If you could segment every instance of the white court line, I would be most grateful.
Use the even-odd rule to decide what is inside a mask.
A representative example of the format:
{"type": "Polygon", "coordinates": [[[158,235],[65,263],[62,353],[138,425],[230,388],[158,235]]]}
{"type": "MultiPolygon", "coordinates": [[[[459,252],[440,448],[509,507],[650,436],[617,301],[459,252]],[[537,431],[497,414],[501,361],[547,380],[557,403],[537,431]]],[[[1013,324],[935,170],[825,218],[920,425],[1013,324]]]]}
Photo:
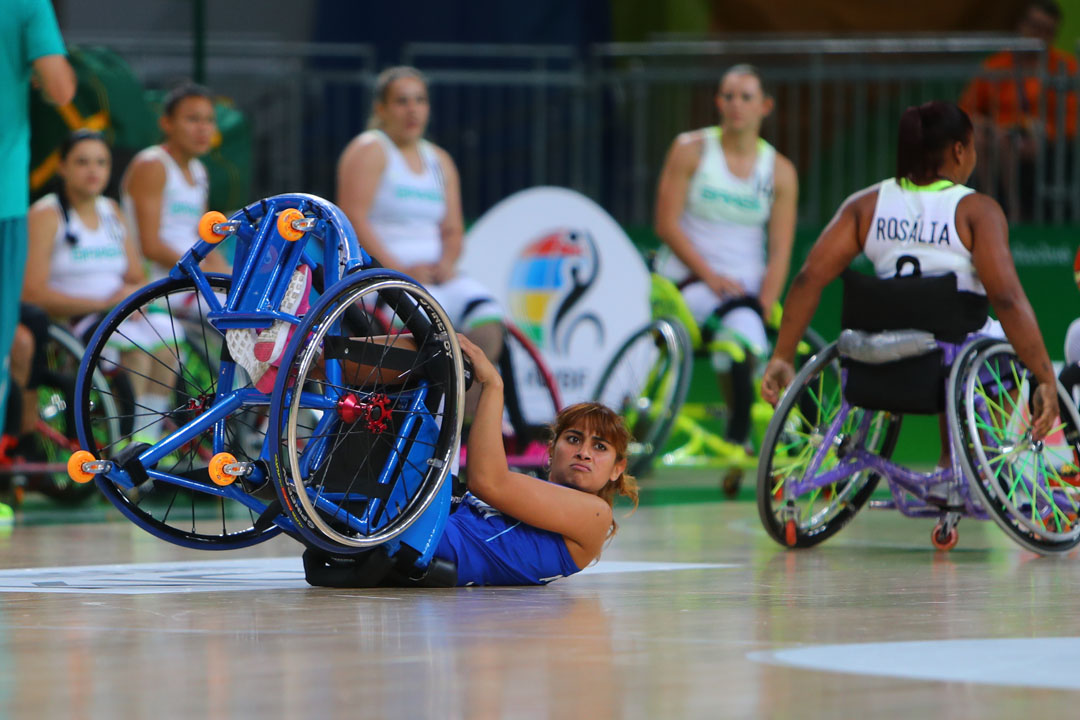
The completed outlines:
{"type": "Polygon", "coordinates": [[[1076,671],[1080,661],[1080,637],[1042,637],[1035,638],[973,639],[833,645],[825,645],[750,653],[747,657],[756,662],[820,671],[927,681],[955,682],[1070,690],[1080,690],[1080,674],[1076,671]]]}
{"type": "MultiPolygon", "coordinates": [[[[81,566],[0,570],[0,592],[69,593],[96,594],[146,594],[301,589],[310,587],[305,580],[301,558],[289,557],[81,566]]],[[[603,561],[582,571],[582,575],[733,568],[739,565],[618,561],[603,561]]]]}

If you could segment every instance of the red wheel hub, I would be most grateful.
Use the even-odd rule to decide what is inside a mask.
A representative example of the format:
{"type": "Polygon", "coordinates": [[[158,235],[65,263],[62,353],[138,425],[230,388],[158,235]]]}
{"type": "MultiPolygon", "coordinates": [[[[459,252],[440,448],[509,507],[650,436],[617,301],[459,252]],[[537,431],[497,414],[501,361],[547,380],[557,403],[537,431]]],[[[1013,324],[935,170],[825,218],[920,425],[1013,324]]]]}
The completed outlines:
{"type": "Polygon", "coordinates": [[[360,400],[356,395],[349,393],[338,404],[338,413],[343,422],[352,424],[362,420],[366,422],[366,429],[372,433],[382,433],[388,428],[388,420],[390,416],[390,400],[388,396],[380,393],[371,396],[366,400],[360,400]]]}

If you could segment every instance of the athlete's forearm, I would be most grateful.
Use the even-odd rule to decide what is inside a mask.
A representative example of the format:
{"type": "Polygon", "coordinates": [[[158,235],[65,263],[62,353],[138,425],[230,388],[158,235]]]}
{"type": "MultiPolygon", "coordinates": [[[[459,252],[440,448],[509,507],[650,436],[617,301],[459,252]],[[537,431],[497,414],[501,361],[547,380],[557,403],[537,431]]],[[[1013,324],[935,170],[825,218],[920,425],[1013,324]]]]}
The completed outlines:
{"type": "Polygon", "coordinates": [[[759,296],[764,312],[768,315],[772,307],[780,298],[784,282],[788,273],[789,268],[786,262],[782,264],[778,262],[768,264],[759,296]]]}
{"type": "Polygon", "coordinates": [[[823,287],[805,267],[794,278],[786,300],[782,322],[773,356],[793,364],[799,342],[809,326],[819,303],[823,287]]]}
{"type": "Polygon", "coordinates": [[[676,223],[657,229],[660,238],[680,261],[684,264],[694,277],[708,281],[715,273],[695,247],[690,239],[676,223]]]}
{"type": "Polygon", "coordinates": [[[509,471],[502,436],[502,423],[504,407],[503,396],[503,385],[501,379],[495,378],[484,384],[469,434],[467,446],[468,450],[467,477],[469,490],[484,501],[486,493],[499,484],[509,471]]]}
{"type": "Polygon", "coordinates": [[[403,272],[405,268],[381,240],[377,236],[366,219],[353,219],[352,221],[359,245],[384,268],[403,272]]]}
{"type": "Polygon", "coordinates": [[[51,317],[58,318],[70,318],[107,310],[111,307],[106,300],[99,300],[72,296],[59,292],[47,287],[32,289],[24,289],[22,300],[27,303],[38,307],[51,317]]]}
{"type": "Polygon", "coordinates": [[[1056,383],[1056,378],[1035,314],[1022,290],[1019,294],[1003,294],[990,299],[1008,339],[1021,361],[1035,376],[1039,383],[1056,383]]]}

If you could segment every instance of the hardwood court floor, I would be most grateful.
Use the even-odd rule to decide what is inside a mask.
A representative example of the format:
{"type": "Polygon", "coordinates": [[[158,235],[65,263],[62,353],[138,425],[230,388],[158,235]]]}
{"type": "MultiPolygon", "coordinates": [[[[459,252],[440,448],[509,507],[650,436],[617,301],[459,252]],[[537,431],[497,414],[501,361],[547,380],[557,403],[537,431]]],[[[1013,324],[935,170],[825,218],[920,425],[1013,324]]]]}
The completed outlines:
{"type": "Polygon", "coordinates": [[[1038,559],[1013,547],[993,524],[964,521],[959,548],[944,556],[929,548],[930,522],[904,519],[893,513],[866,511],[831,541],[812,551],[784,552],[763,534],[751,502],[647,506],[627,520],[596,570],[543,588],[484,588],[434,591],[314,589],[302,584],[295,542],[280,538],[255,549],[218,554],[183,550],[161,542],[125,522],[19,527],[0,541],[0,566],[37,569],[0,574],[0,717],[25,718],[475,718],[633,718],[1076,717],[1080,686],[1080,617],[1070,591],[1080,585],[1080,558],[1038,559]],[[715,567],[659,569],[630,562],[710,564],[715,567]],[[42,572],[40,568],[111,565],[82,572],[42,572]]]}

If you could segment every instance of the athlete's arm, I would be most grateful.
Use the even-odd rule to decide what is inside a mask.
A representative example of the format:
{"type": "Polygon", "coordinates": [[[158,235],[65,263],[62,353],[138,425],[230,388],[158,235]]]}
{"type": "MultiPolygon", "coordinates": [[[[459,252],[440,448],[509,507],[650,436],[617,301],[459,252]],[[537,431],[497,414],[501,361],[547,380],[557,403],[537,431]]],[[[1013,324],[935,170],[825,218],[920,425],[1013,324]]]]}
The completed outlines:
{"type": "Polygon", "coordinates": [[[165,268],[173,267],[181,258],[160,236],[160,228],[164,190],[166,182],[166,168],[160,160],[144,157],[135,159],[128,170],[122,183],[132,200],[134,207],[135,222],[142,254],[149,261],[165,268]]]}
{"type": "Polygon", "coordinates": [[[683,212],[691,179],[700,161],[703,141],[699,133],[683,133],[676,138],[668,152],[658,186],[655,214],[654,229],[659,237],[694,276],[701,279],[718,295],[741,295],[744,291],[739,283],[715,273],[694,246],[679,224],[679,219],[683,212]]]}
{"type": "Polygon", "coordinates": [[[344,212],[355,230],[360,246],[386,268],[401,271],[406,270],[380,240],[369,223],[368,218],[380,180],[386,166],[386,153],[375,136],[365,133],[351,141],[342,154],[337,167],[337,203],[344,212]]]}
{"type": "Polygon", "coordinates": [[[768,259],[759,299],[767,316],[773,306],[779,299],[789,271],[796,224],[798,195],[798,180],[795,166],[785,157],[777,153],[774,171],[774,198],[768,225],[768,259]]]}
{"type": "Polygon", "coordinates": [[[560,534],[564,537],[571,556],[580,569],[591,562],[601,551],[612,522],[612,508],[598,496],[510,471],[505,454],[502,435],[503,399],[502,379],[480,349],[466,338],[458,335],[462,348],[473,364],[474,380],[483,386],[468,440],[468,490],[478,498],[501,512],[529,525],[560,534]]]}
{"type": "Polygon", "coordinates": [[[57,291],[49,286],[52,256],[59,220],[58,212],[51,204],[38,201],[29,211],[27,217],[28,238],[27,259],[22,291],[22,300],[39,307],[52,317],[71,317],[104,310],[111,306],[105,301],[75,297],[57,291]]]}
{"type": "Polygon", "coordinates": [[[141,287],[146,284],[146,277],[143,266],[143,259],[132,237],[127,221],[117,203],[110,199],[109,203],[120,222],[124,233],[123,241],[127,263],[127,267],[123,279],[124,283],[133,290],[141,287]]]}
{"type": "Polygon", "coordinates": [[[76,75],[66,57],[61,54],[51,54],[36,58],[32,63],[34,82],[39,88],[46,101],[52,104],[61,106],[70,103],[74,97],[77,85],[76,75]]]}
{"type": "Polygon", "coordinates": [[[986,291],[987,297],[1019,359],[1034,375],[1039,384],[1036,392],[1037,414],[1033,424],[1038,437],[1045,436],[1058,412],[1056,390],[1056,377],[1046,349],[1037,320],[1018,278],[1008,244],[1008,223],[1000,206],[994,199],[980,193],[972,193],[961,200],[957,207],[958,224],[970,233],[972,258],[976,272],[986,291]]]}
{"type": "Polygon", "coordinates": [[[876,194],[875,188],[852,196],[844,203],[814,244],[802,268],[793,280],[784,304],[785,309],[777,342],[762,381],[762,398],[774,405],[794,374],[794,359],[798,343],[807,329],[819,303],[822,290],[846,269],[862,250],[858,238],[858,221],[869,200],[871,211],[876,194]]]}
{"type": "Polygon", "coordinates": [[[435,269],[435,282],[440,283],[448,281],[456,275],[456,267],[462,251],[464,227],[459,175],[454,162],[447,152],[440,148],[437,151],[444,182],[444,193],[446,205],[446,213],[440,226],[442,245],[442,253],[435,269]]]}

